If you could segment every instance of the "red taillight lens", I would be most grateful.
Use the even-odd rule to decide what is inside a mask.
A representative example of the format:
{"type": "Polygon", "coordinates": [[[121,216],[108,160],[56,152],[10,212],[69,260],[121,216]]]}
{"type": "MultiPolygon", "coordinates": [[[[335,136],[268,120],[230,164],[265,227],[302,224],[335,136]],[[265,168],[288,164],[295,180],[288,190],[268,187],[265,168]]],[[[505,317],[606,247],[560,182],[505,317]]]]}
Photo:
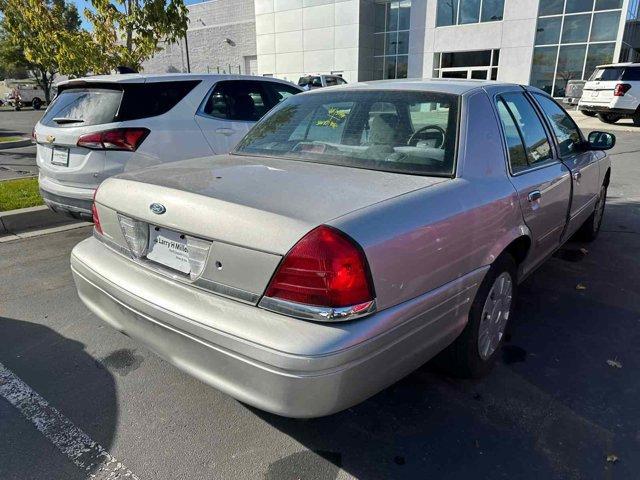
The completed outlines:
{"type": "Polygon", "coordinates": [[[363,252],[352,240],[336,229],[326,226],[320,226],[303,237],[286,255],[279,266],[266,291],[266,296],[309,305],[338,308],[355,305],[373,300],[374,294],[370,279],[368,264],[363,252]]]}
{"type": "Polygon", "coordinates": [[[83,135],[79,138],[77,145],[85,148],[101,150],[135,151],[148,135],[151,131],[146,128],[139,128],[123,128],[91,133],[83,135]]]}
{"type": "Polygon", "coordinates": [[[631,89],[631,85],[629,84],[617,84],[614,89],[614,96],[624,96],[627,91],[631,89]]]}
{"type": "Polygon", "coordinates": [[[97,211],[96,204],[95,200],[98,189],[94,191],[92,207],[91,209],[92,213],[92,218],[94,225],[95,228],[98,233],[103,234],[98,213],[97,211]]]}

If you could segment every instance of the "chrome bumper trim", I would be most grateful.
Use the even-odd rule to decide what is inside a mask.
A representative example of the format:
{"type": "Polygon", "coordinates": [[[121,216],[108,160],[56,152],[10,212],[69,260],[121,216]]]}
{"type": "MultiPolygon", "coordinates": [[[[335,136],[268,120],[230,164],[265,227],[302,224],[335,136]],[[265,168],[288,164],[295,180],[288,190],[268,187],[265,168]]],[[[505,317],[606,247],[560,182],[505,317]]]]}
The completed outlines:
{"type": "Polygon", "coordinates": [[[323,307],[302,304],[264,296],[257,306],[276,313],[305,320],[324,322],[335,322],[348,321],[364,317],[373,313],[376,311],[376,299],[361,304],[339,308],[323,307]]]}

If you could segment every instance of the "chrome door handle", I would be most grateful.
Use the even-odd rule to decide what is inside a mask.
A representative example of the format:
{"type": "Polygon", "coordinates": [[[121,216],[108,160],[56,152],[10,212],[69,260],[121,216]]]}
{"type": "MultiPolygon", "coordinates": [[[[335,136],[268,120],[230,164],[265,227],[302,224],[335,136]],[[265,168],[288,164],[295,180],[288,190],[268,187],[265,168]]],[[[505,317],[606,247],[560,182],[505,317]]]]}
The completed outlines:
{"type": "Polygon", "coordinates": [[[574,171],[572,175],[573,179],[577,181],[581,179],[582,175],[583,174],[579,171],[574,171]]]}
{"type": "Polygon", "coordinates": [[[232,135],[234,132],[234,130],[229,128],[219,128],[215,130],[216,133],[228,136],[232,135]]]}
{"type": "Polygon", "coordinates": [[[534,190],[528,194],[528,198],[529,202],[533,202],[532,203],[541,199],[541,192],[538,190],[534,190]]]}

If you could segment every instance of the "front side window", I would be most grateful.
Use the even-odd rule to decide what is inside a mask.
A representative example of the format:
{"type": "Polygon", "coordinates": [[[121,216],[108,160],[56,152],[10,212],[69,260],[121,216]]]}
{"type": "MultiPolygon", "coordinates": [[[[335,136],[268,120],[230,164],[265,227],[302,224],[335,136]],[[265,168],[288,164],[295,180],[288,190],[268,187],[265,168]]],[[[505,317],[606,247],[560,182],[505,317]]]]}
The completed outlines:
{"type": "Polygon", "coordinates": [[[508,93],[500,96],[498,100],[498,111],[507,141],[513,173],[530,166],[535,166],[553,158],[552,150],[542,123],[533,106],[522,93],[508,93]],[[517,132],[526,153],[526,165],[516,145],[514,127],[517,132]],[[513,151],[516,157],[511,157],[513,151]]]}
{"type": "Polygon", "coordinates": [[[552,127],[555,136],[560,150],[560,156],[564,157],[579,152],[581,148],[582,140],[579,129],[575,123],[571,118],[556,102],[549,98],[535,93],[535,97],[552,127]]]}
{"type": "Polygon", "coordinates": [[[202,113],[209,116],[223,119],[241,121],[257,121],[270,109],[267,102],[260,82],[248,81],[222,81],[217,84],[202,108],[202,113]]]}
{"type": "Polygon", "coordinates": [[[432,92],[407,92],[382,90],[361,92],[353,91],[294,96],[286,100],[252,129],[237,147],[236,153],[282,158],[290,160],[323,163],[367,169],[424,175],[453,176],[458,119],[459,96],[432,92]]]}

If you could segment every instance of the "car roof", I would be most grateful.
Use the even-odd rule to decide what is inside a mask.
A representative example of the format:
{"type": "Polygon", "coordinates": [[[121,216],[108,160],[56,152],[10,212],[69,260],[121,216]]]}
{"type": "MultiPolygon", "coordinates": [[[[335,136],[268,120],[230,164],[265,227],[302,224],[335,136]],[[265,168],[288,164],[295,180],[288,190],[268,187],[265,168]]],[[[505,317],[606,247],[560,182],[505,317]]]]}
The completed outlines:
{"type": "Polygon", "coordinates": [[[258,80],[271,81],[286,84],[293,84],[291,82],[273,77],[269,77],[249,75],[217,74],[192,74],[184,73],[162,74],[146,74],[135,73],[131,74],[100,75],[84,77],[63,81],[57,84],[59,86],[71,86],[75,84],[98,83],[114,83],[118,84],[133,83],[147,83],[188,80],[208,80],[212,81],[225,80],[258,80]]]}
{"type": "Polygon", "coordinates": [[[367,81],[329,87],[323,89],[311,90],[304,95],[326,93],[327,89],[356,90],[392,90],[427,91],[442,93],[448,93],[456,95],[462,95],[471,91],[487,86],[521,86],[517,84],[484,80],[458,79],[441,79],[424,78],[420,79],[401,79],[389,80],[367,81]]]}
{"type": "Polygon", "coordinates": [[[640,67],[640,63],[628,62],[622,62],[620,63],[616,63],[599,65],[595,68],[621,67],[636,66],[640,67]]]}

